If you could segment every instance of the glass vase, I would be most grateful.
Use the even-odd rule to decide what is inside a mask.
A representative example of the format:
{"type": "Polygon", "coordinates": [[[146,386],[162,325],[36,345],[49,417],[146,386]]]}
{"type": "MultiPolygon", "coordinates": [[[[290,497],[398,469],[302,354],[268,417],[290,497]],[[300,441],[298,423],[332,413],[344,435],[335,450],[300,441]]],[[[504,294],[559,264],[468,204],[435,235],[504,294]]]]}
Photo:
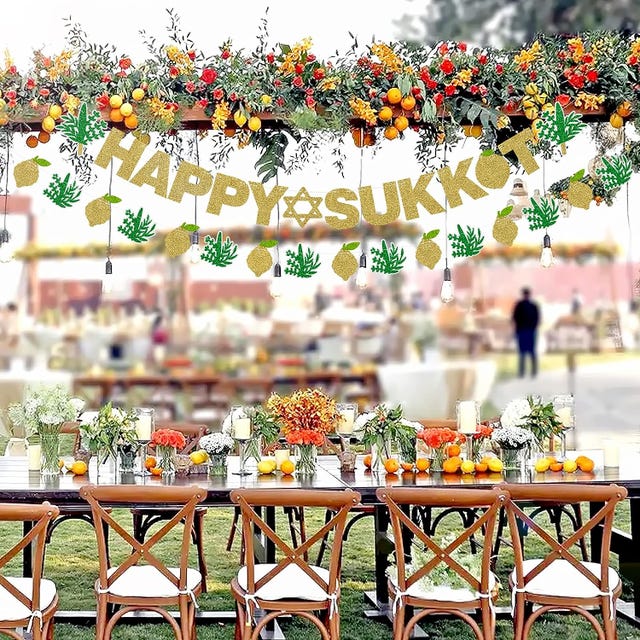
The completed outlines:
{"type": "Polygon", "coordinates": [[[137,452],[137,447],[132,444],[127,444],[118,446],[119,462],[119,473],[134,473],[135,469],[136,456],[137,452]]]}
{"type": "Polygon", "coordinates": [[[242,454],[244,461],[245,467],[250,460],[255,460],[256,464],[259,463],[262,458],[262,436],[253,436],[247,440],[243,449],[242,454]]]}
{"type": "Polygon", "coordinates": [[[430,470],[434,472],[439,472],[443,471],[443,464],[446,457],[446,445],[441,447],[432,447],[430,450],[430,455],[431,461],[430,470]]]}
{"type": "Polygon", "coordinates": [[[176,467],[175,461],[176,455],[176,447],[156,445],[156,451],[158,460],[157,464],[162,470],[162,478],[170,478],[175,475],[176,467]]]}
{"type": "Polygon", "coordinates": [[[512,448],[500,447],[500,457],[505,471],[514,471],[523,472],[526,470],[528,458],[528,447],[512,448]]]}
{"type": "Polygon", "coordinates": [[[371,471],[377,473],[385,473],[385,468],[384,463],[391,455],[392,450],[391,443],[383,438],[379,438],[377,442],[371,445],[371,471]]]}
{"type": "Polygon", "coordinates": [[[44,476],[56,476],[60,474],[59,458],[59,432],[53,433],[43,433],[40,437],[41,454],[40,467],[40,473],[44,476]]]}
{"type": "Polygon", "coordinates": [[[316,473],[317,455],[317,447],[314,445],[298,445],[298,461],[296,467],[296,471],[298,475],[313,475],[316,473]]]}
{"type": "Polygon", "coordinates": [[[210,476],[227,476],[227,454],[210,454],[209,457],[208,472],[210,476]]]}

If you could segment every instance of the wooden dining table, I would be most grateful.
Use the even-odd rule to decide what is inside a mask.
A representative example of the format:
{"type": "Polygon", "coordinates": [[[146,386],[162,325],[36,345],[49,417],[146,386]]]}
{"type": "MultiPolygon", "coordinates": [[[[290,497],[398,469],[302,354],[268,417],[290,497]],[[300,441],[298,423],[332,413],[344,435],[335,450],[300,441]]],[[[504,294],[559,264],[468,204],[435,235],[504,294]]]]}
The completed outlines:
{"type": "MultiPolygon", "coordinates": [[[[375,531],[375,590],[366,594],[369,609],[365,613],[372,617],[387,617],[389,613],[386,572],[392,551],[387,534],[389,522],[386,510],[376,499],[376,489],[386,486],[409,486],[445,490],[449,487],[489,488],[499,483],[555,483],[618,484],[627,488],[630,511],[629,531],[614,529],[611,551],[619,556],[619,573],[633,585],[634,601],[618,601],[618,615],[640,627],[640,464],[628,463],[624,467],[569,474],[528,472],[525,476],[513,472],[466,475],[423,472],[395,474],[374,473],[365,468],[360,456],[353,472],[341,472],[337,456],[319,456],[316,474],[309,476],[285,476],[279,474],[239,476],[233,473],[239,466],[238,457],[230,457],[227,477],[218,477],[201,474],[175,478],[171,483],[178,485],[196,485],[206,488],[208,494],[203,506],[212,507],[232,506],[229,495],[233,489],[242,487],[278,489],[289,491],[305,488],[332,490],[351,488],[361,493],[363,505],[372,505],[375,531]]],[[[54,504],[67,507],[85,504],[78,491],[85,483],[138,485],[164,482],[161,478],[128,474],[96,476],[95,468],[91,465],[87,476],[64,474],[50,478],[43,477],[37,472],[28,471],[25,457],[1,457],[0,462],[0,502],[38,503],[47,500],[54,504]]],[[[56,617],[65,622],[87,622],[96,612],[60,611],[56,617]]],[[[199,622],[233,620],[233,612],[208,611],[198,613],[199,622]]],[[[591,535],[591,560],[598,562],[600,552],[598,530],[591,535]]],[[[275,549],[268,542],[263,549],[266,560],[275,557],[275,549]]],[[[30,569],[30,556],[25,553],[23,569],[28,576],[30,569]]],[[[275,527],[275,509],[266,518],[275,527]]],[[[594,513],[600,506],[594,504],[590,508],[594,513]]]]}

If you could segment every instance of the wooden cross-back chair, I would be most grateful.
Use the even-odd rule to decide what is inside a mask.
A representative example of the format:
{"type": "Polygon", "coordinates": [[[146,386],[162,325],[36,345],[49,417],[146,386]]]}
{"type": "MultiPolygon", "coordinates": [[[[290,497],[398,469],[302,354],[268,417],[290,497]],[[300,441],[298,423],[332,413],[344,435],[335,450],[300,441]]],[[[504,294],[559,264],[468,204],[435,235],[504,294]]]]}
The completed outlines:
{"type": "Polygon", "coordinates": [[[96,640],[108,640],[116,623],[126,613],[137,610],[149,610],[160,614],[171,626],[177,640],[192,640],[195,636],[195,610],[197,606],[196,596],[201,592],[201,576],[198,571],[189,567],[190,538],[197,506],[206,498],[207,491],[200,487],[157,486],[105,486],[85,485],[80,490],[80,494],[90,505],[97,537],[99,562],[99,576],[95,584],[97,603],[96,640]],[[144,505],[166,505],[174,510],[171,518],[145,542],[140,542],[120,524],[114,518],[105,505],[118,506],[133,503],[144,505]],[[183,521],[185,525],[181,537],[178,567],[168,567],[153,553],[153,548],[183,521]],[[132,553],[118,566],[111,568],[102,523],[106,524],[132,549],[132,553]],[[166,609],[172,606],[180,607],[180,624],[166,609]],[[114,614],[109,615],[112,605],[121,606],[114,614]],[[138,564],[142,559],[148,564],[138,564]]]}
{"type": "Polygon", "coordinates": [[[495,632],[494,600],[497,596],[497,579],[490,569],[492,547],[491,543],[500,508],[508,502],[508,494],[503,490],[463,489],[442,489],[407,487],[379,488],[376,493],[378,498],[388,509],[393,531],[396,562],[396,577],[390,576],[388,584],[390,596],[393,600],[393,640],[407,640],[418,622],[426,616],[445,612],[458,617],[469,624],[478,640],[493,639],[495,632]],[[437,508],[472,508],[478,510],[478,517],[453,540],[445,546],[426,533],[410,517],[410,507],[417,504],[437,508]],[[485,543],[482,548],[480,576],[473,576],[455,557],[453,553],[475,535],[483,536],[485,543]],[[431,588],[419,582],[443,562],[467,585],[462,588],[436,586],[431,588]],[[421,545],[433,554],[421,567],[408,567],[412,543],[421,545]],[[469,613],[472,609],[481,616],[482,628],[469,613]],[[404,620],[409,607],[409,621],[404,620]]]}
{"type": "Polygon", "coordinates": [[[237,603],[236,639],[256,640],[265,626],[280,615],[288,614],[300,616],[312,622],[319,630],[323,640],[339,640],[339,608],[342,538],[349,510],[360,502],[360,494],[349,489],[341,491],[299,489],[295,491],[240,489],[231,492],[231,501],[240,507],[246,563],[231,582],[231,591],[237,603]],[[267,523],[257,510],[267,507],[330,508],[334,514],[331,520],[320,526],[317,531],[298,544],[289,545],[267,523]],[[307,563],[309,549],[332,532],[334,537],[328,569],[307,563]],[[258,531],[283,555],[281,560],[271,563],[258,563],[255,556],[254,536],[258,531]],[[262,609],[266,613],[259,621],[255,620],[255,609],[262,609]]]}
{"type": "Polygon", "coordinates": [[[32,528],[15,544],[0,557],[0,634],[19,640],[25,637],[16,630],[24,627],[34,640],[43,640],[53,638],[54,615],[58,605],[58,598],[55,584],[50,580],[43,579],[44,554],[46,534],[50,521],[58,515],[58,508],[46,502],[40,504],[0,504],[0,522],[32,522],[32,528]],[[6,565],[31,544],[33,567],[32,577],[12,577],[5,574],[6,565]]]}
{"type": "Polygon", "coordinates": [[[609,564],[612,530],[616,505],[628,495],[626,489],[615,484],[606,486],[588,485],[505,485],[504,489],[510,493],[507,513],[512,540],[518,540],[519,522],[525,524],[545,546],[544,556],[525,560],[522,545],[514,545],[514,568],[509,578],[512,595],[515,640],[527,638],[534,622],[542,614],[556,610],[569,610],[585,617],[594,628],[600,639],[616,640],[616,601],[623,588],[618,574],[609,564]],[[598,509],[582,526],[566,539],[560,542],[555,539],[524,511],[520,503],[526,502],[563,504],[590,503],[598,509]],[[599,562],[588,562],[575,558],[572,552],[574,545],[592,532],[596,533],[600,546],[599,554],[592,552],[593,557],[599,556],[599,562]],[[603,621],[602,625],[588,608],[600,607],[603,621]]]}

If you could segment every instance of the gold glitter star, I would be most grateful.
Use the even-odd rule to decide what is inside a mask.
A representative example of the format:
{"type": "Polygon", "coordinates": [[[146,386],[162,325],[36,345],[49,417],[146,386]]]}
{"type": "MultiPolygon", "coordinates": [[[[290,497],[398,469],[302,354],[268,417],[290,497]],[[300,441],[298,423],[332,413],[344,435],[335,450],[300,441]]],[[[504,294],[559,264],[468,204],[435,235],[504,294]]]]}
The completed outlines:
{"type": "Polygon", "coordinates": [[[304,227],[310,219],[323,217],[318,207],[323,197],[312,197],[307,191],[305,187],[302,187],[295,196],[284,196],[287,207],[283,215],[284,218],[294,218],[302,228],[304,227]],[[299,202],[309,202],[310,208],[307,213],[298,213],[294,206],[299,202]]]}

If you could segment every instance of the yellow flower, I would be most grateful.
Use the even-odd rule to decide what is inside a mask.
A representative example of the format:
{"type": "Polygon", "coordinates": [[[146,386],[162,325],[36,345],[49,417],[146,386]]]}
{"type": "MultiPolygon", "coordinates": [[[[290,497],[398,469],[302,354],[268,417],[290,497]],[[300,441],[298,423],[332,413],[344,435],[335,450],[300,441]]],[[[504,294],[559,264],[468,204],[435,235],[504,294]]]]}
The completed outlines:
{"type": "Polygon", "coordinates": [[[161,119],[167,124],[171,124],[175,119],[174,111],[168,108],[165,102],[156,97],[154,97],[149,100],[149,108],[152,115],[161,119]]]}
{"type": "Polygon", "coordinates": [[[326,91],[335,90],[337,86],[341,81],[339,76],[327,76],[319,83],[318,88],[321,91],[326,91]]]}
{"type": "Polygon", "coordinates": [[[218,130],[223,129],[226,125],[227,120],[229,120],[231,116],[231,110],[229,107],[228,102],[223,100],[217,104],[211,120],[213,128],[218,130]]]}
{"type": "Polygon", "coordinates": [[[264,94],[260,97],[260,100],[261,104],[266,105],[270,105],[272,102],[272,98],[270,95],[264,94]]]}
{"type": "Polygon", "coordinates": [[[567,43],[569,49],[572,53],[572,57],[573,61],[577,63],[581,61],[585,53],[584,45],[580,37],[576,37],[574,38],[570,38],[567,43]]]}
{"type": "Polygon", "coordinates": [[[575,107],[583,108],[587,110],[597,110],[600,104],[604,103],[604,95],[598,95],[581,91],[578,94],[574,100],[575,107]]]}
{"type": "Polygon", "coordinates": [[[281,74],[286,75],[293,74],[295,71],[295,64],[301,60],[302,54],[307,52],[312,47],[312,38],[306,37],[299,43],[292,46],[290,51],[285,56],[278,69],[281,74]]]}
{"type": "Polygon", "coordinates": [[[177,67],[181,74],[188,74],[192,72],[194,68],[194,62],[189,57],[187,53],[183,52],[175,45],[169,45],[165,47],[165,51],[169,60],[177,67]]]}
{"type": "Polygon", "coordinates": [[[367,124],[374,125],[377,123],[377,114],[372,108],[369,102],[365,101],[360,98],[354,98],[349,101],[349,104],[355,116],[364,120],[367,124]]]}
{"type": "Polygon", "coordinates": [[[402,61],[392,49],[391,47],[383,43],[376,43],[371,46],[371,50],[372,54],[378,57],[386,73],[397,73],[401,71],[403,67],[402,61]]]}
{"type": "Polygon", "coordinates": [[[53,58],[51,66],[48,69],[48,76],[50,80],[54,81],[63,76],[69,75],[70,71],[70,62],[73,55],[71,51],[65,50],[53,58]]]}
{"type": "Polygon", "coordinates": [[[632,64],[631,59],[634,58],[636,63],[640,60],[640,38],[637,38],[631,45],[630,51],[627,59],[627,63],[632,64]]]}
{"type": "Polygon", "coordinates": [[[5,74],[10,68],[13,64],[13,59],[8,49],[5,49],[4,54],[4,70],[5,74]]]}
{"type": "Polygon", "coordinates": [[[472,74],[471,70],[467,69],[461,69],[456,75],[452,81],[452,85],[464,88],[470,84],[472,78],[472,74]]]}
{"type": "Polygon", "coordinates": [[[81,100],[77,97],[71,94],[67,94],[67,97],[63,104],[66,108],[69,113],[76,115],[81,104],[81,100]]]}
{"type": "Polygon", "coordinates": [[[514,62],[524,69],[541,57],[542,54],[540,42],[536,40],[529,49],[524,49],[514,57],[514,62]]]}

